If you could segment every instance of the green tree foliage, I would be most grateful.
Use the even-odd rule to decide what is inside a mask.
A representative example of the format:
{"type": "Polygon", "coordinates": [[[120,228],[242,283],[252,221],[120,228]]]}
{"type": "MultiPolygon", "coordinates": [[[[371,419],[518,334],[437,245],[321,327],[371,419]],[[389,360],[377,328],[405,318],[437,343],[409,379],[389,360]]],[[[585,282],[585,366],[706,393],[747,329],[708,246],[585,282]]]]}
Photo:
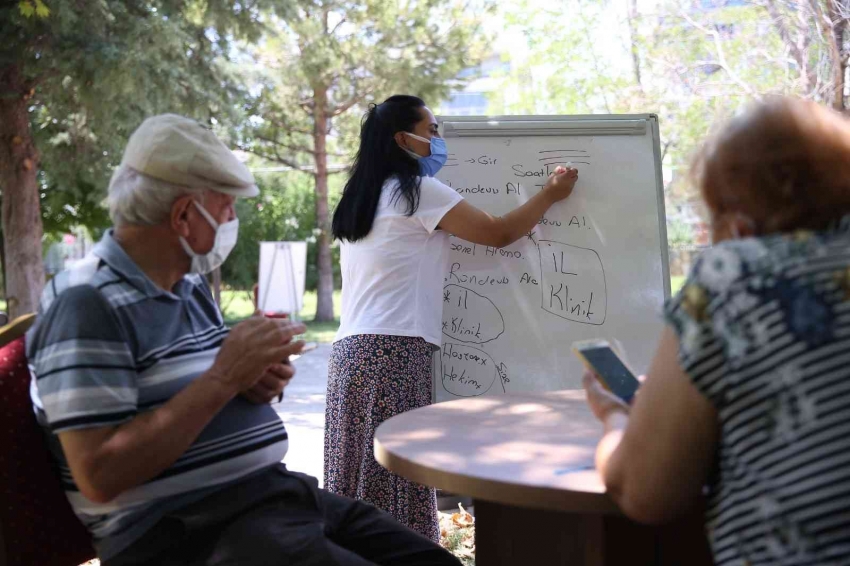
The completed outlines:
{"type": "Polygon", "coordinates": [[[99,206],[112,169],[117,163],[130,132],[147,116],[168,111],[182,113],[212,125],[227,121],[234,109],[234,83],[222,61],[231,54],[234,37],[253,37],[257,32],[258,11],[254,0],[235,3],[224,0],[101,0],[74,3],[67,0],[28,0],[0,3],[0,190],[3,194],[5,250],[10,291],[23,310],[32,310],[44,279],[40,267],[41,233],[39,202],[43,203],[47,231],[65,231],[70,224],[85,223],[97,228],[105,224],[106,218],[99,206]]]}
{"type": "Polygon", "coordinates": [[[435,102],[449,91],[461,70],[476,63],[481,44],[480,18],[487,10],[470,11],[454,0],[411,0],[400,2],[376,0],[294,0],[284,17],[270,17],[270,29],[252,53],[255,63],[248,82],[256,86],[248,106],[251,128],[245,131],[243,148],[269,161],[311,174],[316,194],[314,224],[317,230],[318,295],[316,321],[326,321],[334,319],[332,296],[333,291],[328,180],[334,163],[349,164],[361,116],[367,103],[401,92],[419,95],[435,102]]]}
{"type": "MultiPolygon", "coordinates": [[[[505,9],[504,16],[510,28],[535,31],[528,35],[528,54],[507,53],[513,67],[504,80],[503,90],[491,99],[495,112],[576,114],[591,113],[652,113],[659,114],[667,185],[668,210],[676,210],[695,196],[686,174],[693,154],[713,126],[749,102],[771,94],[791,94],[819,100],[844,109],[844,96],[835,97],[836,88],[843,93],[848,49],[846,7],[831,0],[757,0],[749,2],[666,0],[639,12],[636,0],[623,4],[602,0],[557,0],[543,4],[526,1],[505,9]],[[564,27],[562,14],[570,14],[569,25],[564,27]]],[[[685,243],[689,234],[678,223],[671,232],[679,243],[685,243]]]]}
{"type": "Polygon", "coordinates": [[[49,8],[40,0],[22,0],[18,2],[19,12],[25,17],[29,18],[34,16],[43,17],[47,17],[50,13],[49,8]]]}
{"type": "Polygon", "coordinates": [[[793,90],[803,96],[830,104],[833,108],[843,111],[847,109],[846,87],[848,60],[850,53],[850,4],[845,0],[754,0],[754,4],[762,8],[767,15],[774,31],[781,38],[784,49],[776,56],[785,59],[789,73],[785,81],[793,82],[793,90]]]}
{"type": "MultiPolygon", "coordinates": [[[[20,45],[25,72],[32,77],[34,92],[28,108],[41,161],[41,185],[44,196],[46,229],[64,231],[77,214],[80,224],[107,221],[106,217],[91,208],[98,208],[113,167],[118,163],[129,133],[147,116],[164,112],[178,112],[214,126],[233,117],[235,85],[222,61],[230,49],[230,33],[256,34],[256,11],[250,8],[252,2],[243,2],[239,10],[223,0],[217,2],[157,1],[86,2],[87,10],[81,10],[79,3],[53,1],[51,16],[43,20],[22,22],[17,35],[33,38],[29,45],[20,45]]],[[[9,32],[0,28],[3,38],[9,32]]]]}
{"type": "MultiPolygon", "coordinates": [[[[235,248],[222,268],[222,282],[233,289],[250,290],[257,281],[259,265],[259,241],[308,241],[306,290],[317,289],[318,275],[316,268],[317,240],[314,230],[315,196],[312,180],[309,176],[298,172],[282,173],[257,173],[256,178],[262,194],[256,199],[240,199],[237,203],[237,213],[240,223],[239,239],[235,248]]],[[[340,283],[338,246],[332,246],[335,285],[338,289],[340,283]]],[[[339,187],[331,186],[331,204],[336,205],[340,192],[339,187]]],[[[342,179],[336,176],[332,185],[338,184],[342,179]]]]}
{"type": "Polygon", "coordinates": [[[496,111],[511,114],[574,114],[594,112],[618,112],[634,91],[627,60],[612,57],[612,45],[617,43],[626,31],[615,17],[610,3],[605,1],[559,0],[544,3],[532,0],[519,0],[503,6],[502,13],[507,28],[524,37],[529,50],[507,49],[500,52],[511,64],[511,70],[506,78],[505,87],[495,93],[491,100],[496,111]],[[604,30],[606,40],[601,40],[600,35],[604,30]]]}

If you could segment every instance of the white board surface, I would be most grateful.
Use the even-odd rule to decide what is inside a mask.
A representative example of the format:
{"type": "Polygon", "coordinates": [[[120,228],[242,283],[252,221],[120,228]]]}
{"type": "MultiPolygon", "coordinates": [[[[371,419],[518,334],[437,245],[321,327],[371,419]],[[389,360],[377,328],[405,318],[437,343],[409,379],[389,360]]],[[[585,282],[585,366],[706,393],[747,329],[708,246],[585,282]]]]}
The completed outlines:
{"type": "Polygon", "coordinates": [[[260,242],[260,252],[258,304],[261,311],[271,313],[282,313],[297,314],[302,310],[306,276],[307,242],[260,242]]]}
{"type": "Polygon", "coordinates": [[[436,177],[462,194],[470,203],[495,215],[504,215],[540,191],[553,167],[570,162],[580,174],[572,197],[553,206],[527,236],[502,250],[474,244],[452,237],[449,268],[443,279],[443,345],[435,360],[435,392],[437,401],[480,395],[579,388],[583,368],[570,349],[575,340],[604,338],[615,344],[634,370],[645,372],[662,329],[661,308],[669,290],[665,221],[659,155],[657,121],[654,116],[541,117],[482,119],[442,117],[440,121],[449,149],[449,161],[436,177]]]}

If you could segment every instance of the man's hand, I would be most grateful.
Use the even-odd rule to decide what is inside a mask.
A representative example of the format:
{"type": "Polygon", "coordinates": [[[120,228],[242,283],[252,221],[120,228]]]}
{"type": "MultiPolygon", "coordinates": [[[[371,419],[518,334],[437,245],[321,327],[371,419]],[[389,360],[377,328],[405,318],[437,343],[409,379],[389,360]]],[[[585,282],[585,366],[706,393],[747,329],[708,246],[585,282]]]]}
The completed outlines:
{"type": "Polygon", "coordinates": [[[298,354],[304,346],[304,341],[292,341],[293,337],[306,331],[306,327],[300,323],[294,323],[284,319],[277,319],[255,316],[234,327],[224,342],[213,365],[207,374],[235,392],[242,392],[251,389],[272,365],[280,365],[292,355],[298,354]]]}
{"type": "Polygon", "coordinates": [[[252,387],[242,391],[242,394],[244,398],[255,404],[267,404],[278,398],[282,398],[283,390],[289,383],[295,373],[295,368],[288,362],[271,365],[266,371],[252,387]]]}

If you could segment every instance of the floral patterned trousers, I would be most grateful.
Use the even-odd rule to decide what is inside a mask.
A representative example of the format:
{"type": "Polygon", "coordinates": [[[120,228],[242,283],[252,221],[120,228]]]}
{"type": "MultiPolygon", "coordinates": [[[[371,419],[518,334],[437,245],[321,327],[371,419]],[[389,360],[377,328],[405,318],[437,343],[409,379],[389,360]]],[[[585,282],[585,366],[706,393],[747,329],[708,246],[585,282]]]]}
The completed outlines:
{"type": "Polygon", "coordinates": [[[435,490],[407,480],[388,471],[376,462],[373,453],[373,441],[375,430],[381,423],[395,415],[430,404],[432,380],[431,372],[432,346],[421,338],[384,335],[354,335],[334,343],[329,365],[324,454],[324,487],[330,492],[365,501],[387,512],[404,525],[439,543],[440,537],[437,514],[435,490]]]}

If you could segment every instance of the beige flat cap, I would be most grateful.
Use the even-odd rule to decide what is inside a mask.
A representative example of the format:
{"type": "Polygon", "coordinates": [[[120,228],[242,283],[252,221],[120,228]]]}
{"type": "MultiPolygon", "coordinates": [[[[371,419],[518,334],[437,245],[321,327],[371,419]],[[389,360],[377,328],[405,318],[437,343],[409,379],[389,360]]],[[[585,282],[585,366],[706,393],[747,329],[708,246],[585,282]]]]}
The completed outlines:
{"type": "Polygon", "coordinates": [[[162,114],[146,119],[129,138],[121,163],[151,177],[178,185],[208,189],[238,197],[254,197],[259,194],[259,190],[249,169],[217,138],[213,132],[196,121],[174,114],[162,114]]]}

